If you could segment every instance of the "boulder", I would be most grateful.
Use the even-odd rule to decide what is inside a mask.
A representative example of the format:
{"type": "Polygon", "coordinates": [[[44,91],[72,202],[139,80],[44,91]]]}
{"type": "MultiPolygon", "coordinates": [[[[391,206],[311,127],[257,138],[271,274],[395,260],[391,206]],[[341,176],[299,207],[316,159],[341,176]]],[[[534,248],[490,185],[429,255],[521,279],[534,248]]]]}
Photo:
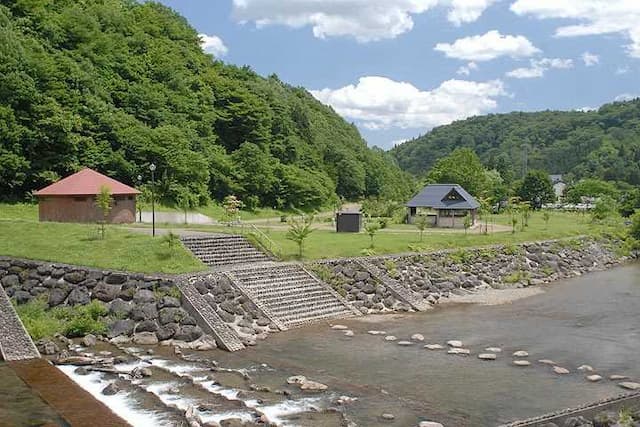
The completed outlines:
{"type": "Polygon", "coordinates": [[[106,276],[105,281],[107,284],[114,285],[120,285],[126,282],[128,278],[128,275],[123,273],[117,273],[113,272],[106,276]]]}
{"type": "Polygon", "coordinates": [[[129,316],[132,310],[132,307],[131,303],[123,301],[123,300],[118,298],[112,301],[109,305],[109,314],[119,318],[125,318],[129,316]]]}
{"type": "Polygon", "coordinates": [[[418,424],[418,427],[445,427],[440,423],[430,421],[423,421],[418,424]]]}
{"type": "Polygon", "coordinates": [[[168,307],[170,308],[163,308],[158,312],[158,316],[161,324],[178,323],[184,319],[188,314],[181,308],[168,307]]]}
{"type": "Polygon", "coordinates": [[[154,293],[153,292],[149,290],[144,289],[136,292],[133,297],[133,301],[137,304],[141,304],[154,303],[156,302],[156,298],[154,293]]]}
{"type": "Polygon", "coordinates": [[[521,350],[520,350],[518,351],[517,351],[512,354],[514,356],[512,357],[517,357],[519,358],[524,357],[528,357],[529,355],[529,353],[525,351],[521,350]]]}
{"type": "Polygon", "coordinates": [[[136,333],[141,332],[155,332],[157,331],[159,327],[156,321],[152,320],[145,320],[136,325],[135,330],[136,333]]]}
{"type": "Polygon", "coordinates": [[[22,290],[18,290],[14,293],[13,297],[17,303],[18,304],[24,304],[30,301],[33,297],[34,296],[30,293],[22,290]]]}
{"type": "Polygon", "coordinates": [[[492,353],[483,353],[478,355],[478,358],[482,360],[496,360],[497,357],[496,354],[492,353]]]}
{"type": "Polygon", "coordinates": [[[160,309],[168,307],[172,307],[176,308],[181,307],[181,304],[179,299],[169,296],[164,296],[158,301],[157,306],[157,308],[160,309]]]}
{"type": "Polygon", "coordinates": [[[85,272],[81,270],[75,270],[68,273],[67,273],[63,276],[64,280],[70,283],[74,284],[78,284],[85,280],[86,276],[85,272]]]}
{"type": "Polygon", "coordinates": [[[199,338],[204,334],[200,327],[196,326],[189,325],[185,325],[179,327],[177,331],[175,332],[174,339],[183,341],[187,342],[191,342],[199,338]]]}
{"type": "Polygon", "coordinates": [[[634,391],[636,390],[640,390],[640,383],[632,382],[622,382],[618,384],[622,388],[634,391]]]}
{"type": "Polygon", "coordinates": [[[140,345],[154,345],[158,344],[158,338],[154,332],[138,332],[133,334],[133,343],[140,345]]]}
{"type": "Polygon", "coordinates": [[[513,363],[514,365],[522,367],[529,366],[532,364],[529,361],[525,360],[514,360],[513,363]]]}
{"type": "Polygon", "coordinates": [[[417,341],[421,342],[425,340],[425,338],[422,334],[416,333],[411,336],[411,340],[413,341],[417,341]]]}
{"type": "Polygon", "coordinates": [[[82,338],[81,342],[83,346],[88,347],[92,347],[96,345],[97,341],[95,335],[91,334],[87,334],[82,338]]]}
{"type": "Polygon", "coordinates": [[[116,384],[115,382],[112,382],[104,388],[101,392],[104,395],[109,396],[117,394],[120,390],[120,389],[116,384]]]}
{"type": "Polygon", "coordinates": [[[173,338],[173,337],[178,330],[178,325],[174,323],[170,323],[159,327],[156,333],[157,336],[160,341],[164,341],[173,338]]]}
{"type": "Polygon", "coordinates": [[[554,366],[553,369],[554,373],[558,374],[563,375],[569,374],[571,372],[567,369],[559,366],[554,366]]]}
{"type": "Polygon", "coordinates": [[[120,286],[111,284],[102,283],[98,283],[93,290],[93,297],[100,300],[104,302],[110,302],[116,299],[120,291],[120,286]]]}
{"type": "Polygon", "coordinates": [[[447,341],[447,345],[453,348],[458,348],[462,347],[463,344],[462,341],[456,340],[449,340],[451,341],[447,341]]]}
{"type": "Polygon", "coordinates": [[[53,355],[59,353],[59,348],[56,343],[50,340],[46,339],[42,339],[34,343],[41,355],[53,355]]]}
{"type": "Polygon", "coordinates": [[[67,299],[67,303],[72,306],[79,305],[86,305],[91,301],[90,294],[87,288],[81,286],[79,287],[74,287],[70,293],[67,299]]]}
{"type": "Polygon", "coordinates": [[[107,338],[114,338],[118,336],[123,335],[130,336],[133,332],[135,324],[133,320],[128,319],[124,320],[117,320],[108,326],[107,338]]]}
{"type": "Polygon", "coordinates": [[[3,287],[7,288],[10,287],[17,286],[20,284],[20,280],[18,275],[11,274],[3,277],[0,281],[3,287]]]}
{"type": "Polygon", "coordinates": [[[441,350],[445,347],[439,344],[428,344],[423,347],[429,350],[441,350]]]}

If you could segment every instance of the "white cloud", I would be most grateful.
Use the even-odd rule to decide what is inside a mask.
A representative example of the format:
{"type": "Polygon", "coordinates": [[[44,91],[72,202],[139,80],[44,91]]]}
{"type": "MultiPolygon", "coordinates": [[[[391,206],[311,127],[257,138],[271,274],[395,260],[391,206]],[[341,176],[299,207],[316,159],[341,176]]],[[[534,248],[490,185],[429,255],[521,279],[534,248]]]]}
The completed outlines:
{"type": "Polygon", "coordinates": [[[506,77],[521,79],[538,78],[543,77],[546,71],[550,69],[568,69],[573,68],[574,64],[572,59],[552,58],[543,58],[538,60],[534,59],[530,60],[530,67],[517,68],[506,73],[506,77]]]}
{"type": "Polygon", "coordinates": [[[578,21],[578,23],[557,28],[555,35],[561,37],[569,37],[620,33],[632,42],[626,46],[630,56],[640,58],[640,1],[635,0],[517,0],[511,6],[511,10],[518,15],[531,15],[539,19],[565,19],[578,21]]]}
{"type": "Polygon", "coordinates": [[[587,112],[596,111],[599,109],[595,107],[584,106],[586,107],[583,107],[575,109],[575,111],[583,112],[587,112]]]}
{"type": "Polygon", "coordinates": [[[228,53],[228,49],[225,45],[223,41],[218,36],[205,34],[201,33],[203,34],[199,34],[202,49],[206,52],[212,54],[216,57],[222,57],[228,53]]]}
{"type": "Polygon", "coordinates": [[[619,95],[614,98],[614,101],[618,102],[629,101],[639,98],[640,98],[640,94],[624,93],[619,95]]]}
{"type": "Polygon", "coordinates": [[[469,76],[472,70],[477,70],[478,66],[475,62],[469,62],[467,65],[459,67],[456,73],[459,75],[469,76]]]}
{"type": "Polygon", "coordinates": [[[233,0],[233,12],[235,19],[241,22],[254,22],[258,28],[270,25],[283,25],[294,28],[311,26],[314,36],[320,38],[339,36],[350,36],[361,42],[367,42],[392,38],[412,30],[414,24],[412,15],[421,14],[437,6],[449,7],[449,21],[457,25],[477,20],[486,8],[498,0],[233,0]]]}
{"type": "Polygon", "coordinates": [[[435,50],[443,52],[447,57],[464,60],[473,61],[489,61],[504,56],[508,56],[514,58],[528,57],[540,52],[526,37],[519,35],[515,36],[511,35],[502,35],[496,30],[492,30],[483,35],[472,36],[456,40],[453,44],[445,43],[439,43],[435,46],[435,50]]]}
{"type": "Polygon", "coordinates": [[[590,67],[599,64],[600,60],[600,58],[598,55],[590,53],[591,52],[584,52],[581,56],[582,59],[585,65],[585,66],[590,67]]]}
{"type": "Polygon", "coordinates": [[[335,89],[323,89],[310,92],[320,101],[331,106],[344,117],[353,120],[368,129],[387,129],[392,127],[405,128],[430,128],[464,118],[489,112],[497,107],[496,98],[507,95],[502,82],[498,80],[479,82],[452,79],[444,82],[433,90],[423,91],[409,83],[395,81],[384,77],[372,76],[360,77],[357,84],[335,89]]]}
{"type": "Polygon", "coordinates": [[[477,20],[487,8],[499,0],[451,0],[451,8],[448,14],[448,20],[458,26],[464,23],[473,22],[477,20]]]}

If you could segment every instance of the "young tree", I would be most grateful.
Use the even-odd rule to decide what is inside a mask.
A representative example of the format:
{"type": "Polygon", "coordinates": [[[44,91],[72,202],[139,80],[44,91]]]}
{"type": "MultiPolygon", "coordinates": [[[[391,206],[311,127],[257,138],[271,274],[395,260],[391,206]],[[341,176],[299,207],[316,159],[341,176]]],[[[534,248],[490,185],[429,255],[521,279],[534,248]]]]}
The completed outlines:
{"type": "Polygon", "coordinates": [[[109,214],[112,208],[112,200],[111,191],[109,187],[104,185],[100,187],[100,191],[96,198],[96,204],[100,210],[102,214],[102,220],[99,221],[100,229],[101,239],[105,239],[105,228],[109,214]]]}
{"type": "Polygon", "coordinates": [[[534,170],[527,173],[527,174],[518,190],[518,195],[521,200],[529,202],[537,209],[544,203],[550,203],[555,201],[555,193],[550,178],[546,172],[539,170],[534,170]]]}
{"type": "Polygon", "coordinates": [[[484,221],[484,230],[480,230],[485,234],[488,234],[488,225],[489,217],[491,213],[492,205],[492,199],[487,197],[479,198],[480,207],[479,211],[481,219],[484,221]]]}
{"type": "Polygon", "coordinates": [[[225,212],[224,216],[224,220],[226,220],[229,224],[235,219],[239,212],[243,204],[237,197],[233,195],[229,195],[224,198],[223,203],[223,207],[225,212]]]}
{"type": "Polygon", "coordinates": [[[465,236],[467,233],[469,228],[471,227],[472,223],[471,217],[470,215],[466,215],[464,219],[463,225],[465,232],[465,236]]]}
{"type": "Polygon", "coordinates": [[[514,235],[516,231],[516,227],[518,223],[518,219],[517,217],[520,205],[518,197],[511,197],[509,200],[508,207],[508,211],[511,217],[512,233],[514,235]]]}
{"type": "Polygon", "coordinates": [[[169,249],[169,251],[170,255],[174,255],[175,251],[175,248],[179,245],[180,241],[180,240],[179,236],[171,231],[170,231],[162,237],[162,243],[166,243],[169,249]]]}
{"type": "Polygon", "coordinates": [[[187,217],[188,211],[196,205],[197,201],[194,195],[186,189],[182,189],[177,195],[176,199],[176,203],[179,208],[184,212],[184,223],[187,224],[187,217]]]}
{"type": "Polygon", "coordinates": [[[420,242],[424,241],[423,240],[423,235],[424,231],[428,226],[428,216],[426,215],[418,215],[415,221],[416,226],[420,232],[420,242]]]}
{"type": "Polygon", "coordinates": [[[603,221],[612,217],[618,215],[617,208],[617,204],[615,200],[608,196],[603,196],[598,199],[595,206],[591,211],[591,217],[593,222],[603,221]]]}
{"type": "Polygon", "coordinates": [[[374,248],[374,238],[377,233],[380,229],[381,225],[379,221],[373,221],[369,219],[365,224],[364,229],[365,227],[365,232],[369,235],[370,239],[370,248],[374,248]]]}
{"type": "Polygon", "coordinates": [[[521,230],[524,230],[525,227],[528,227],[528,223],[531,213],[531,206],[529,202],[521,202],[518,208],[521,214],[522,219],[521,220],[521,230]]]}
{"type": "Polygon", "coordinates": [[[549,212],[545,210],[542,215],[545,223],[545,229],[548,228],[548,224],[550,219],[550,214],[549,212]]]}
{"type": "Polygon", "coordinates": [[[291,218],[288,222],[289,226],[286,236],[287,239],[295,242],[298,246],[298,254],[300,259],[302,259],[303,253],[303,246],[304,242],[314,230],[311,226],[313,221],[313,216],[304,217],[304,216],[300,219],[291,218]]]}

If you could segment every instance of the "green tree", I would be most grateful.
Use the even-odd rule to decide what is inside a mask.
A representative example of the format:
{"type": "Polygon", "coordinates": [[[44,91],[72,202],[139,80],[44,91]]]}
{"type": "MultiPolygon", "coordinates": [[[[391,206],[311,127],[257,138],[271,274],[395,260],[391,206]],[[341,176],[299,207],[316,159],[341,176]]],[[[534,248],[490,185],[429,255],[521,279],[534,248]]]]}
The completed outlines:
{"type": "Polygon", "coordinates": [[[289,226],[286,236],[287,239],[295,242],[298,246],[298,255],[301,260],[303,256],[303,246],[304,242],[311,234],[315,230],[312,228],[313,216],[304,216],[300,219],[292,218],[288,220],[289,226]]]}
{"type": "Polygon", "coordinates": [[[640,242],[640,211],[638,211],[633,215],[631,217],[631,222],[630,235],[635,239],[640,242]]]}
{"type": "Polygon", "coordinates": [[[550,215],[549,211],[545,210],[542,214],[544,223],[545,223],[545,229],[548,228],[548,224],[550,220],[550,215]]]}
{"type": "Polygon", "coordinates": [[[233,195],[228,195],[223,201],[224,214],[224,218],[223,218],[226,222],[230,223],[235,220],[238,216],[241,208],[242,208],[243,204],[237,197],[233,195]]]}
{"type": "Polygon", "coordinates": [[[183,211],[184,215],[184,223],[187,224],[188,212],[191,209],[195,207],[197,202],[194,195],[182,188],[177,194],[176,199],[176,205],[183,211]]]}
{"type": "Polygon", "coordinates": [[[546,172],[539,170],[528,171],[517,193],[521,200],[529,202],[535,207],[537,208],[544,203],[551,203],[555,201],[555,193],[550,178],[546,172]]]}
{"type": "Polygon", "coordinates": [[[427,182],[434,183],[444,183],[459,184],[466,190],[473,195],[479,195],[487,189],[487,171],[483,166],[479,158],[474,151],[468,148],[460,148],[455,150],[449,155],[438,160],[434,165],[427,175],[427,182]]]}
{"type": "Polygon", "coordinates": [[[617,208],[617,204],[615,200],[608,196],[601,196],[596,202],[594,207],[591,211],[591,217],[592,221],[597,222],[601,222],[614,217],[618,215],[617,208]]]}
{"type": "Polygon", "coordinates": [[[583,197],[596,198],[603,196],[608,196],[616,200],[620,197],[620,193],[614,184],[597,178],[587,178],[579,180],[576,184],[566,189],[566,198],[569,203],[581,203],[583,197]]]}
{"type": "Polygon", "coordinates": [[[468,229],[471,227],[472,223],[471,217],[470,215],[466,215],[464,219],[463,225],[465,232],[465,236],[468,232],[468,229]]]}
{"type": "Polygon", "coordinates": [[[427,215],[418,215],[416,218],[414,223],[418,229],[420,233],[420,242],[424,241],[423,240],[423,235],[425,230],[428,226],[429,222],[429,219],[427,215]]]}
{"type": "Polygon", "coordinates": [[[105,229],[108,218],[112,208],[112,204],[113,200],[111,194],[111,189],[107,186],[103,185],[100,187],[100,191],[96,197],[96,204],[102,214],[102,218],[99,222],[100,228],[101,239],[105,239],[105,229]]]}
{"type": "Polygon", "coordinates": [[[374,240],[375,236],[380,229],[381,229],[381,225],[379,221],[375,220],[371,220],[370,218],[365,222],[364,229],[365,227],[365,232],[369,235],[370,239],[370,248],[374,248],[374,240]]]}
{"type": "Polygon", "coordinates": [[[162,236],[161,242],[166,244],[169,250],[169,253],[172,257],[175,253],[176,248],[180,245],[180,239],[178,235],[174,233],[170,230],[168,233],[162,236]]]}

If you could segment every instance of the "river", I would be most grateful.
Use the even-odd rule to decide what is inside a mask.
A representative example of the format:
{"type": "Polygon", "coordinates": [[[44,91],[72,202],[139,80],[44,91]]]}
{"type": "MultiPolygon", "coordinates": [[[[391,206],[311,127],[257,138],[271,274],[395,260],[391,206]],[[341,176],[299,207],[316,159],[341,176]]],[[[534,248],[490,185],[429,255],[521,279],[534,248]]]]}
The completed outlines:
{"type": "MultiPolygon", "coordinates": [[[[347,417],[361,426],[414,426],[421,420],[439,421],[446,426],[489,426],[545,413],[616,395],[624,391],[607,378],[611,374],[628,375],[634,382],[640,379],[640,264],[633,264],[544,286],[544,293],[499,306],[446,305],[424,313],[364,317],[337,321],[355,332],[349,337],[325,324],[274,334],[254,347],[235,353],[216,351],[199,353],[199,357],[215,359],[222,367],[249,370],[251,382],[274,390],[287,387],[284,380],[291,375],[300,374],[329,385],[329,392],[318,395],[313,404],[320,408],[331,406],[338,395],[344,394],[359,399],[344,407],[347,417]],[[473,353],[467,357],[424,349],[426,343],[444,344],[453,339],[462,341],[473,353]],[[588,382],[577,367],[584,364],[593,366],[605,379],[597,383],[588,382]],[[527,350],[531,367],[514,367],[512,353],[517,350],[527,350]],[[487,347],[502,347],[496,361],[482,361],[476,357],[487,347]],[[538,363],[538,359],[551,359],[571,372],[566,375],[557,375],[549,366],[538,363]],[[406,346],[397,344],[416,333],[424,335],[426,341],[406,346]],[[385,341],[384,337],[367,334],[368,330],[383,330],[399,339],[394,342],[385,341]],[[381,420],[381,413],[394,414],[394,421],[381,420]]],[[[62,425],[49,408],[31,394],[6,366],[0,365],[0,425],[35,425],[8,422],[12,420],[26,421],[25,414],[62,425]]],[[[302,394],[293,395],[287,400],[268,393],[263,395],[263,412],[280,413],[279,419],[289,425],[339,426],[337,417],[300,414],[309,403],[302,394]],[[300,413],[290,418],[282,408],[292,408],[300,413]]],[[[189,382],[168,395],[160,393],[160,399],[180,404],[218,398],[193,389],[189,382]]],[[[154,367],[175,365],[174,371],[188,372],[200,369],[178,360],[168,351],[158,348],[151,361],[154,367]]],[[[250,385],[236,375],[217,373],[218,386],[207,385],[214,393],[228,395],[222,388],[248,390],[250,385]]],[[[148,390],[160,390],[164,384],[178,384],[157,369],[146,384],[148,390]]],[[[99,392],[109,378],[82,379],[98,398],[107,401],[99,392]]],[[[156,417],[168,419],[176,414],[138,402],[141,411],[153,411],[156,417]]],[[[136,400],[136,391],[119,399],[136,400]]],[[[231,408],[228,403],[220,401],[220,408],[231,408]]],[[[73,369],[65,369],[71,377],[73,369]]]]}

